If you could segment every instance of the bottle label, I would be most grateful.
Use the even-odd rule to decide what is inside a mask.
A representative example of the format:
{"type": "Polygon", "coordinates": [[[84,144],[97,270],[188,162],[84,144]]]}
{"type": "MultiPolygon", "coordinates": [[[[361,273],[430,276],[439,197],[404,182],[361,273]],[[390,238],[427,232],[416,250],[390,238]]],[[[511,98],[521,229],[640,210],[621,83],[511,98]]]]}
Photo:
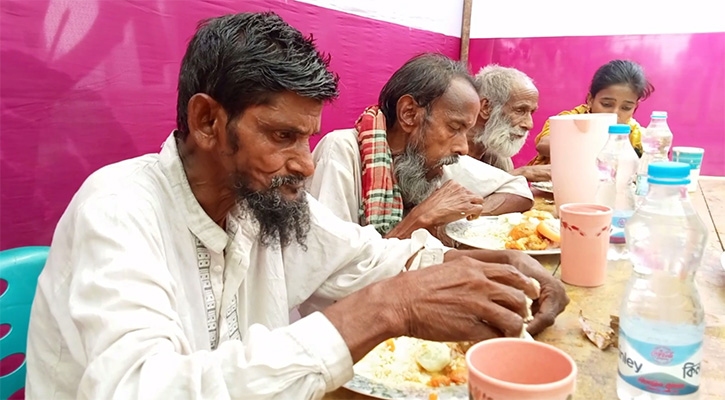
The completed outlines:
{"type": "Polygon", "coordinates": [[[619,230],[624,229],[626,224],[632,215],[634,211],[627,211],[625,212],[618,212],[616,216],[615,214],[612,218],[612,227],[619,230]]]}
{"type": "Polygon", "coordinates": [[[624,331],[620,329],[619,336],[619,351],[618,372],[620,377],[629,384],[643,391],[663,395],[674,396],[691,394],[698,391],[700,379],[700,368],[702,357],[702,340],[693,344],[681,346],[669,345],[661,345],[637,340],[626,335],[624,331]]]}
{"type": "Polygon", "coordinates": [[[648,193],[648,188],[647,175],[637,175],[636,180],[636,184],[635,195],[638,196],[644,196],[648,193]]]}
{"type": "Polygon", "coordinates": [[[626,242],[624,231],[624,228],[627,222],[633,213],[634,212],[628,211],[630,212],[617,212],[617,214],[612,217],[612,227],[610,235],[610,243],[621,244],[626,242]]]}

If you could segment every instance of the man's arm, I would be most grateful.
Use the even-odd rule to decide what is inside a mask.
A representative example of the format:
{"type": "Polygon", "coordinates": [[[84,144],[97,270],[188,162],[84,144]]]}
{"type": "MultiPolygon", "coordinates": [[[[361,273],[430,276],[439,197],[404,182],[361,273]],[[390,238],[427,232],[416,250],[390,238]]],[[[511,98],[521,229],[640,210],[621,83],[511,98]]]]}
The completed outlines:
{"type": "Polygon", "coordinates": [[[482,215],[494,216],[508,213],[521,212],[531,209],[533,204],[532,200],[515,194],[505,193],[495,193],[484,198],[482,215]]]}
{"type": "MultiPolygon", "coordinates": [[[[302,293],[297,297],[290,297],[291,307],[310,296],[330,301],[323,312],[338,329],[350,349],[353,360],[357,360],[375,345],[390,337],[405,335],[416,335],[433,340],[452,340],[448,334],[472,339],[497,336],[501,334],[512,335],[520,333],[516,317],[508,312],[518,312],[513,299],[508,311],[486,304],[489,295],[496,299],[498,286],[485,287],[479,286],[474,295],[452,291],[466,288],[465,282],[471,281],[476,285],[486,285],[481,274],[487,279],[524,292],[532,298],[538,297],[539,293],[523,271],[531,272],[546,288],[549,282],[537,272],[548,273],[538,264],[538,268],[527,268],[528,264],[512,256],[506,256],[509,252],[488,251],[466,252],[450,250],[435,264],[447,260],[443,265],[429,266],[421,263],[429,251],[446,250],[424,230],[416,232],[411,240],[384,239],[371,227],[362,227],[338,221],[316,202],[311,200],[312,225],[308,240],[308,249],[290,248],[285,251],[285,259],[299,260],[286,269],[286,279],[290,282],[303,281],[314,289],[314,293],[302,293]],[[470,305],[481,312],[499,310],[500,314],[479,317],[489,322],[488,327],[464,325],[472,331],[466,333],[451,331],[443,333],[423,323],[435,324],[436,318],[453,314],[470,305]],[[417,258],[415,271],[405,272],[405,264],[411,264],[411,258],[417,258]],[[428,314],[441,311],[439,307],[451,307],[446,314],[428,314]],[[450,296],[464,296],[455,301],[446,297],[450,291],[450,296]],[[466,267],[473,258],[468,256],[476,256],[478,261],[466,267]]],[[[455,321],[439,322],[447,326],[455,321]]],[[[509,292],[501,288],[514,297],[522,295],[509,292]]]]}
{"type": "Polygon", "coordinates": [[[376,345],[389,337],[408,336],[437,341],[478,341],[503,335],[517,337],[522,333],[523,319],[527,314],[524,293],[536,293],[536,288],[532,282],[509,265],[484,263],[470,258],[462,257],[447,263],[399,275],[372,285],[339,301],[326,309],[324,313],[341,334],[348,346],[354,363],[360,359],[376,345]]]}
{"type": "Polygon", "coordinates": [[[551,180],[551,166],[547,164],[548,165],[543,165],[523,166],[515,169],[510,173],[515,176],[523,176],[530,182],[543,182],[551,180]]]}

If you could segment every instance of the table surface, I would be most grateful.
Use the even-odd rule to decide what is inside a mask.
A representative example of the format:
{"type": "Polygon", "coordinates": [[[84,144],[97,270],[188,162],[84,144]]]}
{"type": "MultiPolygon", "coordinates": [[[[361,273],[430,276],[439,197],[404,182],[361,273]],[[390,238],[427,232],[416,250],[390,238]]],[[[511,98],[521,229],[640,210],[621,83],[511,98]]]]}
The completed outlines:
{"type": "MultiPolygon", "coordinates": [[[[537,336],[536,340],[551,344],[565,351],[572,356],[578,365],[577,391],[573,399],[616,399],[617,348],[611,348],[601,351],[584,337],[578,320],[580,311],[588,318],[605,324],[609,323],[610,315],[618,315],[618,310],[623,293],[631,272],[631,265],[626,261],[609,261],[607,283],[599,288],[582,288],[565,285],[571,302],[567,308],[557,319],[555,324],[537,336]]],[[[699,190],[690,194],[691,200],[698,213],[709,230],[708,243],[702,264],[695,277],[704,308],[706,325],[701,382],[701,399],[725,399],[725,266],[721,264],[725,238],[725,177],[700,177],[699,190]]],[[[371,398],[341,388],[326,395],[323,400],[366,400],[371,398]]],[[[558,277],[558,256],[543,256],[538,260],[558,277]]],[[[537,192],[535,208],[550,210],[553,206],[545,193],[537,192]]]]}

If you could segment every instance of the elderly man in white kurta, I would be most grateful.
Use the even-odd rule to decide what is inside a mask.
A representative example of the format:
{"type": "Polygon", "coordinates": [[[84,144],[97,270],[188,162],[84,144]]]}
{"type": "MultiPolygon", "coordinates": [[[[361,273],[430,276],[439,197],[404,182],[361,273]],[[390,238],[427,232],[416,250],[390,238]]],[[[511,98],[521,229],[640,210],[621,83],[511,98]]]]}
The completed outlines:
{"type": "Polygon", "coordinates": [[[534,202],[525,177],[517,177],[466,156],[468,150],[467,133],[475,124],[481,104],[473,80],[464,65],[439,54],[423,54],[410,60],[394,73],[381,92],[378,105],[365,110],[352,129],[335,131],[326,135],[314,150],[315,174],[307,184],[310,193],[342,219],[364,225],[373,225],[380,233],[389,237],[407,238],[415,229],[424,228],[433,232],[448,223],[461,218],[529,210],[534,202]]]}
{"type": "Polygon", "coordinates": [[[352,377],[352,364],[386,338],[407,335],[433,340],[479,340],[500,335],[519,336],[526,313],[526,296],[538,296],[534,283],[507,263],[522,269],[528,261],[502,258],[498,253],[447,251],[422,229],[409,240],[384,240],[375,229],[341,221],[303,191],[303,180],[314,172],[307,140],[319,130],[323,102],[337,95],[337,80],[312,42],[272,13],[227,15],[204,22],[191,40],[182,63],[178,85],[177,128],[159,152],[108,166],[91,175],[76,193],[56,228],[47,263],[39,279],[29,325],[26,394],[28,399],[317,399],[352,377]],[[288,311],[312,295],[338,301],[328,308],[289,325],[288,311]]]}

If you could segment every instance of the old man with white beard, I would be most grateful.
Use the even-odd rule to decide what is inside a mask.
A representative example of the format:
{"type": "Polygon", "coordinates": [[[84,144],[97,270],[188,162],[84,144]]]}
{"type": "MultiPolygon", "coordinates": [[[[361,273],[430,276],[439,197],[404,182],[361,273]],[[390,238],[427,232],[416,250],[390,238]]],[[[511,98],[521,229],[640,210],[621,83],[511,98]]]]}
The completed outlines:
{"type": "Polygon", "coordinates": [[[551,179],[550,165],[524,166],[515,169],[511,158],[519,152],[525,143],[533,126],[533,114],[538,108],[539,93],[531,78],[517,69],[504,67],[493,64],[482,68],[475,78],[481,102],[481,108],[475,125],[468,133],[469,155],[481,161],[517,176],[523,176],[529,181],[547,181],[551,179]]]}

